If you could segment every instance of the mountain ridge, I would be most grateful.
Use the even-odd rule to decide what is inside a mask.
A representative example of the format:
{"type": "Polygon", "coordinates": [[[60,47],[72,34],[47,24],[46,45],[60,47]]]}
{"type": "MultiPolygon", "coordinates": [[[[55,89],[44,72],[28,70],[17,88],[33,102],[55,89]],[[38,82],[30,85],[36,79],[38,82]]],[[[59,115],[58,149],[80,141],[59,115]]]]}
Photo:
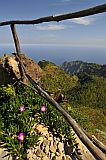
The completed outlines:
{"type": "Polygon", "coordinates": [[[60,67],[65,71],[65,72],[70,74],[74,74],[78,76],[79,76],[86,73],[86,74],[91,75],[101,76],[105,78],[106,78],[106,64],[101,65],[101,64],[94,63],[90,63],[81,61],[66,61],[65,62],[64,61],[60,67]]]}
{"type": "MultiPolygon", "coordinates": [[[[87,68],[89,66],[89,62],[88,64],[84,63],[86,68],[86,70],[83,65],[83,72],[79,71],[79,73],[68,74],[61,66],[58,66],[51,62],[42,60],[44,61],[39,63],[38,63],[42,69],[45,73],[45,77],[43,77],[42,81],[42,85],[45,90],[54,94],[54,96],[57,91],[59,87],[60,93],[61,93],[65,96],[65,100],[61,101],[61,104],[69,113],[78,123],[80,125],[91,134],[95,135],[98,139],[106,144],[106,115],[106,107],[105,109],[106,103],[106,84],[105,71],[106,67],[105,65],[101,66],[102,65],[94,64],[90,63],[90,67],[88,71],[87,68]],[[104,66],[104,71],[103,69],[104,66]]],[[[81,63],[78,60],[77,63],[81,63]]],[[[79,68],[80,64],[77,68],[78,70],[79,68]]]]}

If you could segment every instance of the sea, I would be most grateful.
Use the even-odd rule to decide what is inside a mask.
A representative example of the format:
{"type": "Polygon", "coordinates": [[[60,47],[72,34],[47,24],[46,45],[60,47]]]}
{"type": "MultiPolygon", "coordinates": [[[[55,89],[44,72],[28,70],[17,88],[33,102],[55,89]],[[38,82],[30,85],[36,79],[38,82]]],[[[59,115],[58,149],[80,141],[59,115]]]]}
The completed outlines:
{"type": "MultiPolygon", "coordinates": [[[[46,60],[51,61],[56,64],[59,65],[60,65],[65,61],[73,61],[80,60],[86,62],[101,64],[106,64],[106,46],[94,46],[76,45],[66,45],[60,44],[62,45],[50,44],[23,44],[22,46],[21,44],[21,49],[22,53],[26,54],[27,56],[31,58],[36,62],[38,62],[42,60],[46,60]]],[[[15,46],[11,44],[0,44],[0,57],[2,57],[4,53],[10,54],[15,52],[15,46]]]]}

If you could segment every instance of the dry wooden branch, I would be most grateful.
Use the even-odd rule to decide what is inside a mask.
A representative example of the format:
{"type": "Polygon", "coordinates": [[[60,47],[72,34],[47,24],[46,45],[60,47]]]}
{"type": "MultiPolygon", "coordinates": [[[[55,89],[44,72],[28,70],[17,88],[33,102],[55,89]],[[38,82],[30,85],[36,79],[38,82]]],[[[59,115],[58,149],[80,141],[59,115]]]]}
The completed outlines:
{"type": "Polygon", "coordinates": [[[22,68],[24,68],[23,63],[21,60],[20,54],[21,52],[19,40],[16,30],[16,25],[14,24],[9,25],[11,26],[11,29],[14,41],[16,50],[16,54],[15,54],[17,61],[18,59],[19,64],[19,68],[21,76],[21,78],[23,82],[27,82],[27,80],[24,69],[22,68]]]}
{"type": "Polygon", "coordinates": [[[86,131],[82,129],[83,131],[92,142],[105,154],[106,154],[106,146],[101,142],[93,135],[89,135],[86,131]]]}
{"type": "Polygon", "coordinates": [[[61,106],[51,97],[34,81],[33,81],[31,77],[26,73],[26,75],[30,82],[42,97],[43,97],[58,110],[59,110],[59,111],[65,118],[69,123],[77,135],[84,144],[96,159],[101,160],[105,160],[106,157],[105,156],[101,150],[98,150],[100,149],[96,147],[87,136],[76,122],[61,106]]]}
{"type": "Polygon", "coordinates": [[[106,4],[104,4],[102,5],[96,6],[91,8],[76,12],[72,13],[64,14],[56,16],[52,16],[44,17],[38,19],[32,20],[17,20],[2,22],[1,21],[0,26],[15,24],[37,24],[45,22],[55,21],[58,22],[64,20],[75,18],[83,17],[96,14],[104,12],[106,12],[106,4]]]}
{"type": "Polygon", "coordinates": [[[18,36],[16,31],[16,27],[15,24],[11,24],[11,29],[14,41],[16,49],[17,54],[21,53],[20,45],[18,36]]]}

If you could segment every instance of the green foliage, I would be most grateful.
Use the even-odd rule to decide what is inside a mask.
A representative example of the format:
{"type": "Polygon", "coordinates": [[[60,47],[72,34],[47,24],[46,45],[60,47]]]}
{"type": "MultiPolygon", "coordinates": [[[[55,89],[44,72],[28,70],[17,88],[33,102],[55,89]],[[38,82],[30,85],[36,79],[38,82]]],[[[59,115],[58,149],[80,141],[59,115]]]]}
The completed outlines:
{"type": "Polygon", "coordinates": [[[19,159],[23,159],[26,155],[25,155],[28,148],[32,146],[37,143],[38,135],[37,136],[36,132],[32,131],[32,128],[35,122],[35,119],[32,117],[34,108],[34,107],[29,105],[31,104],[26,102],[24,95],[13,94],[15,93],[15,89],[12,86],[8,85],[9,86],[5,87],[4,86],[0,88],[3,92],[2,95],[2,99],[5,99],[8,95],[8,97],[7,101],[2,101],[0,105],[0,114],[1,112],[0,121],[1,125],[0,130],[0,140],[5,143],[1,146],[7,148],[10,153],[16,157],[19,157],[19,159]],[[21,142],[17,139],[20,132],[26,133],[25,134],[25,140],[23,143],[21,142]],[[24,112],[20,112],[20,110],[19,110],[21,105],[25,106],[25,110],[24,112]],[[7,94],[6,92],[7,90],[7,94]],[[3,96],[4,94],[4,97],[3,96]]]}
{"type": "MultiPolygon", "coordinates": [[[[4,147],[7,148],[11,155],[17,157],[21,160],[22,159],[26,159],[27,154],[27,149],[34,146],[37,143],[39,135],[37,133],[35,129],[33,129],[33,125],[36,123],[41,123],[49,127],[49,130],[53,132],[54,134],[60,136],[60,138],[63,134],[65,140],[69,140],[71,142],[70,144],[73,149],[74,147],[76,152],[76,143],[71,132],[71,128],[61,114],[52,106],[44,99],[36,93],[34,92],[30,89],[29,88],[19,85],[15,88],[11,87],[13,86],[8,86],[12,89],[8,93],[9,96],[7,101],[2,101],[0,105],[0,112],[2,113],[0,117],[0,141],[4,144],[0,147],[4,147]],[[23,143],[18,140],[18,136],[20,132],[25,133],[25,139],[23,143]],[[46,106],[46,112],[41,112],[41,108],[42,104],[46,106]],[[20,112],[20,106],[24,106],[25,107],[25,111],[24,112],[20,112]]],[[[1,98],[5,98],[5,94],[4,94],[7,89],[8,91],[8,87],[5,87],[5,91],[4,86],[0,88],[5,92],[3,93],[4,97],[1,98]]]]}
{"type": "Polygon", "coordinates": [[[52,63],[48,63],[48,61],[45,61],[45,63],[43,63],[43,70],[45,71],[45,75],[42,79],[42,84],[43,88],[50,92],[50,93],[54,93],[57,92],[58,89],[60,89],[63,94],[66,94],[67,90],[68,90],[74,87],[74,85],[75,87],[78,80],[77,76],[71,76],[67,74],[61,69],[59,67],[52,63]]]}
{"type": "Polygon", "coordinates": [[[70,101],[76,105],[76,106],[80,104],[81,105],[86,106],[84,107],[99,108],[105,108],[106,102],[106,80],[103,78],[98,77],[94,76],[93,78],[92,76],[92,81],[91,81],[88,83],[81,84],[76,87],[73,89],[67,92],[69,93],[67,94],[71,93],[70,96],[70,101]]]}
{"type": "Polygon", "coordinates": [[[99,133],[97,133],[97,129],[102,130],[100,131],[106,132],[106,103],[106,79],[102,77],[106,77],[106,65],[100,65],[92,63],[88,63],[79,61],[74,61],[76,62],[65,62],[62,66],[63,69],[69,73],[73,74],[73,76],[67,74],[57,66],[50,63],[46,63],[43,68],[46,74],[44,78],[42,80],[43,85],[46,90],[51,93],[54,93],[60,88],[62,92],[65,96],[66,103],[61,103],[64,107],[69,113],[81,126],[92,134],[96,135],[98,139],[99,139],[105,143],[106,143],[99,133]],[[55,66],[55,69],[52,67],[55,66]]]}
{"type": "Polygon", "coordinates": [[[42,68],[44,68],[48,65],[57,66],[55,64],[49,61],[43,60],[41,61],[39,61],[38,65],[42,68]]]}
{"type": "Polygon", "coordinates": [[[3,102],[1,101],[6,100],[13,96],[15,96],[15,91],[12,87],[12,86],[8,84],[7,86],[3,86],[3,84],[1,88],[0,86],[0,101],[3,102]]]}

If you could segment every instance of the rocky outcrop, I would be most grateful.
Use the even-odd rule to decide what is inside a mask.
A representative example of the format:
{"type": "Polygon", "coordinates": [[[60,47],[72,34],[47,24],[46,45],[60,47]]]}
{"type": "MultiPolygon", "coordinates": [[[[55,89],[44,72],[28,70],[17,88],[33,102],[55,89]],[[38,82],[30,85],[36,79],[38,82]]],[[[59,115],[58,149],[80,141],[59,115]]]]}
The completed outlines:
{"type": "Polygon", "coordinates": [[[39,82],[40,78],[44,75],[44,72],[43,71],[37,63],[30,58],[26,57],[24,54],[20,54],[21,59],[25,67],[25,69],[27,73],[31,78],[37,82],[39,82]]]}
{"type": "MultiPolygon", "coordinates": [[[[20,79],[21,78],[21,74],[19,66],[19,63],[15,56],[12,56],[5,54],[4,55],[0,60],[0,84],[5,84],[13,82],[20,79]]],[[[29,74],[31,78],[37,82],[38,82],[43,75],[44,73],[37,63],[35,62],[31,59],[27,57],[23,54],[20,54],[20,57],[25,67],[25,69],[27,73],[28,74],[29,74]]]]}
{"type": "MultiPolygon", "coordinates": [[[[37,127],[35,127],[39,134],[40,133],[41,133],[41,137],[39,139],[38,145],[33,148],[30,148],[28,151],[28,160],[72,160],[72,152],[73,152],[71,148],[69,151],[69,146],[65,143],[64,142],[64,138],[61,139],[61,138],[54,136],[49,130],[48,132],[48,128],[43,126],[44,125],[39,124],[37,125],[35,126],[37,127]]],[[[75,156],[74,159],[76,160],[75,156]]]]}

